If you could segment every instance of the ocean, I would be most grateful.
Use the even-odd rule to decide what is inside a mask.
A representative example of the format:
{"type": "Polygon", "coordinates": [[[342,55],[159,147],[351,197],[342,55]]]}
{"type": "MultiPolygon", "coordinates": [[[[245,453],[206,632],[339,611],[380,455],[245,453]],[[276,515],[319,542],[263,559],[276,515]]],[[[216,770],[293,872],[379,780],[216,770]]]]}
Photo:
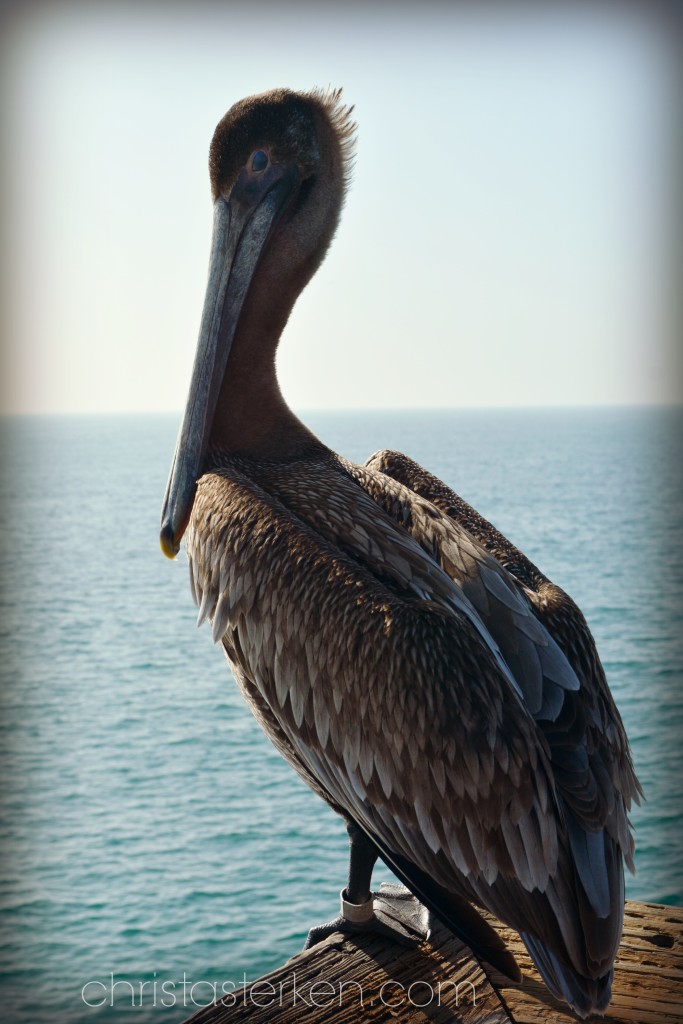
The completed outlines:
{"type": "MultiPolygon", "coordinates": [[[[1,767],[2,771],[2,934],[0,1014],[6,1023],[77,1024],[88,1021],[179,1022],[219,991],[257,978],[300,950],[309,926],[333,918],[346,877],[346,837],[343,825],[280,759],[249,715],[206,626],[197,631],[184,554],[170,564],[158,545],[159,512],[179,420],[175,416],[10,418],[2,421],[1,767]]],[[[680,853],[683,700],[681,674],[683,544],[681,533],[681,409],[604,409],[310,414],[304,418],[330,447],[359,462],[384,446],[403,450],[448,482],[576,599],[588,619],[628,732],[647,802],[633,810],[638,873],[626,883],[629,898],[680,904],[683,898],[683,860],[680,853]]]]}

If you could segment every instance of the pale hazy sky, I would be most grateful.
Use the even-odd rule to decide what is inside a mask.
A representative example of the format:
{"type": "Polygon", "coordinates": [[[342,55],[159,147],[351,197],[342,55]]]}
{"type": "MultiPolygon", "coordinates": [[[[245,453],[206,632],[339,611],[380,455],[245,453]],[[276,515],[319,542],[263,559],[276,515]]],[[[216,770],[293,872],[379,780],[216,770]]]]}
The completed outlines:
{"type": "Polygon", "coordinates": [[[214,126],[227,108],[240,97],[276,86],[342,85],[360,123],[356,171],[339,232],[325,263],[296,306],[279,351],[282,387],[294,408],[668,402],[679,398],[674,353],[674,95],[676,43],[652,13],[627,13],[617,5],[438,5],[400,6],[217,4],[75,4],[17,5],[2,27],[4,252],[3,411],[179,410],[184,405],[203,297],[212,221],[206,155],[214,126]]]}

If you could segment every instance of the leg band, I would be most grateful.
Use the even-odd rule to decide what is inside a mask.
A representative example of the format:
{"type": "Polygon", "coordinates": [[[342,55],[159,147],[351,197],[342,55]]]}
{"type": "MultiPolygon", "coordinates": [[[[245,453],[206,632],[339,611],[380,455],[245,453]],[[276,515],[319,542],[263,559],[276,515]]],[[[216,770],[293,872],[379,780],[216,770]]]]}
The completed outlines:
{"type": "Polygon", "coordinates": [[[345,899],[346,889],[340,892],[340,911],[342,918],[353,923],[361,923],[369,921],[373,917],[374,909],[374,902],[372,897],[362,904],[354,904],[349,902],[345,899]]]}

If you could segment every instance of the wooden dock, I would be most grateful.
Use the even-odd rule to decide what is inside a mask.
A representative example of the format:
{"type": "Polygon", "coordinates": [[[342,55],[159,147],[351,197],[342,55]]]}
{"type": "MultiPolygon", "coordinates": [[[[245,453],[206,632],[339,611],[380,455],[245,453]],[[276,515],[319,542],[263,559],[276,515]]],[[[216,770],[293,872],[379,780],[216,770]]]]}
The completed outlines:
{"type": "MultiPolygon", "coordinates": [[[[489,918],[500,930],[517,959],[524,977],[521,985],[515,985],[487,966],[482,967],[464,945],[442,928],[417,949],[406,949],[370,934],[349,938],[336,933],[319,945],[292,958],[279,969],[191,1016],[185,1024],[323,1024],[447,1024],[562,1024],[579,1019],[548,993],[517,934],[489,918]]],[[[620,1024],[677,1024],[683,1023],[683,908],[647,903],[627,902],[622,943],[616,965],[612,1001],[604,1018],[592,1017],[592,1021],[604,1020],[620,1024]]]]}

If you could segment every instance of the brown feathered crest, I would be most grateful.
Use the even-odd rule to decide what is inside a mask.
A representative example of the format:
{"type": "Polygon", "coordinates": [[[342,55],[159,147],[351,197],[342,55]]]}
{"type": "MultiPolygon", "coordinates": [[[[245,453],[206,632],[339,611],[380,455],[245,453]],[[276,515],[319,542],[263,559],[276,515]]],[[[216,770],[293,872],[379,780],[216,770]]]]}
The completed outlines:
{"type": "Polygon", "coordinates": [[[315,88],[307,94],[313,101],[320,104],[324,109],[334,130],[340,145],[343,164],[343,182],[344,194],[348,189],[351,182],[355,165],[358,127],[357,123],[352,117],[354,106],[345,104],[342,98],[344,90],[340,87],[335,89],[329,86],[325,88],[315,88]]]}

